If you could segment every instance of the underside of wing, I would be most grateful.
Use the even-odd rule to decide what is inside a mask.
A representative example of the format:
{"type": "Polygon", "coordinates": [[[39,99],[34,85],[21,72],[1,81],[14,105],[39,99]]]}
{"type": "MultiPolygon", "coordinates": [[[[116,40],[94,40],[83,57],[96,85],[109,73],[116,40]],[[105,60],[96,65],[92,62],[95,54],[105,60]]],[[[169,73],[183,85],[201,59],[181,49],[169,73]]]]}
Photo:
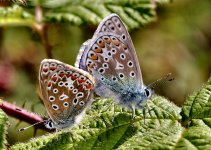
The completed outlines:
{"type": "Polygon", "coordinates": [[[93,77],[87,72],[82,70],[53,59],[44,59],[41,63],[40,67],[39,78],[40,89],[43,101],[47,111],[52,120],[57,123],[64,122],[70,118],[75,116],[82,112],[88,103],[90,102],[90,98],[92,94],[92,90],[95,82],[93,77]]]}

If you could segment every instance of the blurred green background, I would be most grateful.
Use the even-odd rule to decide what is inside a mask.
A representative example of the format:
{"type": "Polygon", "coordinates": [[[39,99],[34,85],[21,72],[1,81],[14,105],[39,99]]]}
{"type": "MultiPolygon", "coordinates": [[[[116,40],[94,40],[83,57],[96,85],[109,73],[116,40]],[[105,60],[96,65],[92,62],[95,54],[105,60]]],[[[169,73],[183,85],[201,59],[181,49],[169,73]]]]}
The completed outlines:
{"type": "MultiPolygon", "coordinates": [[[[206,82],[210,75],[211,69],[211,0],[205,0],[201,1],[193,0],[176,0],[167,5],[159,6],[157,10],[158,15],[157,20],[141,28],[133,30],[130,33],[136,49],[140,64],[143,76],[143,80],[146,85],[171,72],[176,79],[169,83],[160,86],[155,90],[157,94],[164,96],[178,105],[181,106],[188,95],[197,90],[206,82]]],[[[0,97],[19,106],[26,102],[25,109],[32,110],[32,105],[35,112],[43,115],[47,115],[45,110],[38,97],[38,84],[37,80],[39,65],[40,61],[46,57],[45,49],[38,34],[32,29],[28,27],[20,27],[5,26],[0,28],[0,97]]],[[[49,24],[48,33],[49,42],[52,47],[53,58],[60,60],[71,65],[74,65],[77,54],[82,43],[88,39],[91,38],[97,26],[76,26],[68,24],[49,24]]],[[[8,136],[10,145],[19,141],[24,141],[32,137],[33,133],[33,128],[23,132],[17,132],[17,129],[29,125],[23,122],[16,129],[15,126],[19,120],[10,117],[10,126],[8,136]]],[[[37,137],[45,132],[43,131],[38,131],[37,137]]]]}

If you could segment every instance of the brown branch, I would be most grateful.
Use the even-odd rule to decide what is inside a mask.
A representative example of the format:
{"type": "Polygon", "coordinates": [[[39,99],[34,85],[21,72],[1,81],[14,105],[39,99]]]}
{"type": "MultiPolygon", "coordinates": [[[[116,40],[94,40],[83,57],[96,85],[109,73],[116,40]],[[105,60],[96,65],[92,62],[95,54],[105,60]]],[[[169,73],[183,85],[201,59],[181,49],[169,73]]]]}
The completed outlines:
{"type": "Polygon", "coordinates": [[[48,25],[43,23],[42,21],[43,19],[43,14],[42,7],[39,5],[37,5],[35,9],[35,18],[37,23],[36,23],[35,27],[38,32],[40,36],[46,52],[47,58],[53,58],[52,51],[53,47],[50,44],[48,37],[48,25]]]}
{"type": "Polygon", "coordinates": [[[22,121],[24,121],[30,124],[34,124],[38,122],[42,122],[42,123],[37,124],[34,126],[36,130],[37,129],[41,129],[52,132],[54,130],[51,130],[47,128],[46,127],[43,121],[47,119],[46,118],[39,116],[39,115],[32,112],[27,111],[27,110],[10,103],[1,99],[0,100],[0,107],[6,114],[10,116],[18,119],[22,121]]]}

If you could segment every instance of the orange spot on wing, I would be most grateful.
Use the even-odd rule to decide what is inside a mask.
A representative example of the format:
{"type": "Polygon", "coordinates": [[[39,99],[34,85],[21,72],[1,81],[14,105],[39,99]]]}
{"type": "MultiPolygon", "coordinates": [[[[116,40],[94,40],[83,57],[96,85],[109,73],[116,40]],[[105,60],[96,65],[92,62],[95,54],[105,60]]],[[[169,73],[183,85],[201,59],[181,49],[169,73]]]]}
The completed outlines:
{"type": "Polygon", "coordinates": [[[50,67],[50,70],[54,71],[56,68],[57,67],[50,67]]]}
{"type": "Polygon", "coordinates": [[[74,80],[78,78],[76,76],[72,76],[71,79],[74,80]]]}
{"type": "Polygon", "coordinates": [[[52,84],[50,80],[47,84],[47,85],[49,88],[52,84]]]}
{"type": "Polygon", "coordinates": [[[94,63],[88,65],[90,69],[91,68],[94,68],[94,63]]]}
{"type": "Polygon", "coordinates": [[[71,74],[66,74],[67,77],[71,77],[73,75],[71,74]]]}
{"type": "Polygon", "coordinates": [[[87,89],[91,89],[92,87],[92,85],[86,85],[85,86],[87,89]]]}
{"type": "Polygon", "coordinates": [[[51,80],[55,82],[57,79],[57,77],[52,77],[51,80]]]}
{"type": "Polygon", "coordinates": [[[98,56],[96,55],[94,55],[92,56],[91,57],[92,60],[97,60],[98,58],[98,56]]]}
{"type": "Polygon", "coordinates": [[[43,71],[46,72],[48,71],[48,68],[43,68],[43,71]]]}
{"type": "Polygon", "coordinates": [[[102,53],[102,49],[101,48],[97,48],[96,50],[95,48],[95,52],[98,53],[102,53]]]}
{"type": "Polygon", "coordinates": [[[79,83],[82,83],[86,80],[78,80],[79,83]]]}
{"type": "Polygon", "coordinates": [[[102,43],[99,43],[99,46],[102,48],[106,47],[105,46],[104,42],[100,42],[102,43]]]}
{"type": "Polygon", "coordinates": [[[108,38],[106,39],[104,39],[107,44],[110,44],[111,42],[112,41],[108,38]]]}
{"type": "Polygon", "coordinates": [[[58,76],[60,76],[61,78],[65,75],[63,73],[59,73],[58,76]]]}

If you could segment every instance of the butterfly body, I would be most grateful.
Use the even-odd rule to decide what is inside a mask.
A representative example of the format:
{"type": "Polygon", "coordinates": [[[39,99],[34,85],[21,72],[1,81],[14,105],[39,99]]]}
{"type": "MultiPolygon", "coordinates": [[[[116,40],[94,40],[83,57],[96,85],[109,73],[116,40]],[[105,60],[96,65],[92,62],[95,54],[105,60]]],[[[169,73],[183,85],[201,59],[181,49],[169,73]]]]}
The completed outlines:
{"type": "Polygon", "coordinates": [[[45,123],[48,128],[62,129],[67,128],[80,121],[82,117],[83,113],[87,107],[91,102],[92,94],[92,90],[94,87],[95,81],[93,77],[87,72],[82,70],[53,59],[44,59],[41,63],[40,67],[39,76],[39,80],[41,95],[43,102],[48,113],[51,118],[47,121],[45,123]]]}
{"type": "Polygon", "coordinates": [[[91,74],[96,78],[96,86],[95,91],[97,95],[104,97],[113,97],[116,99],[117,103],[133,110],[133,113],[135,108],[139,108],[143,109],[145,105],[147,100],[152,95],[152,89],[146,87],[143,83],[141,72],[135,49],[129,34],[125,26],[121,20],[120,17],[115,14],[112,14],[102,20],[102,21],[94,34],[93,38],[84,43],[79,52],[75,66],[87,71],[91,74]]]}

